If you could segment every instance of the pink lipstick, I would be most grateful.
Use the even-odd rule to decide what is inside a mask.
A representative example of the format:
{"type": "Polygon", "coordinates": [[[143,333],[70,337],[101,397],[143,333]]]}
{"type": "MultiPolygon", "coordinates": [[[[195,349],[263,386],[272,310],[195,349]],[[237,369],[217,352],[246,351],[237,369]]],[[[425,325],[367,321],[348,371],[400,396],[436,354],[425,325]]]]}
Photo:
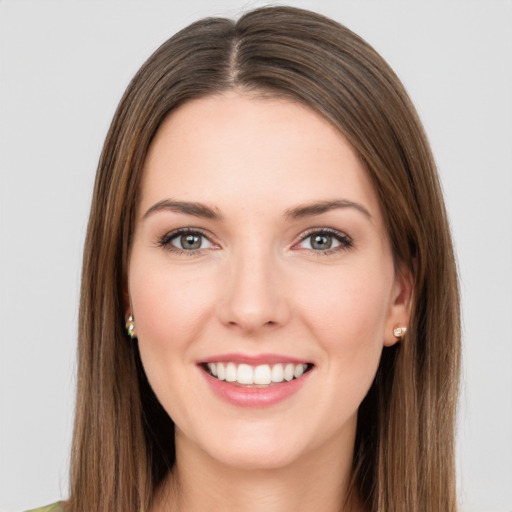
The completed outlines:
{"type": "Polygon", "coordinates": [[[299,391],[306,382],[309,377],[314,365],[306,361],[295,358],[273,354],[265,354],[254,356],[235,354],[224,354],[205,359],[199,362],[198,366],[211,389],[221,399],[233,405],[241,407],[263,407],[273,405],[285,400],[299,391]]]}

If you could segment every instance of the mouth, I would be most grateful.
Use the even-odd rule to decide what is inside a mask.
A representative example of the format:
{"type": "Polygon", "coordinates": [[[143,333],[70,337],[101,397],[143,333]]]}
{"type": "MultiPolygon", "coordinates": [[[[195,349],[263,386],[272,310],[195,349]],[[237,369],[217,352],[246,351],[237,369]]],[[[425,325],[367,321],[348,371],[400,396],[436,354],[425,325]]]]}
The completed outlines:
{"type": "Polygon", "coordinates": [[[225,362],[209,362],[200,364],[201,368],[209,375],[219,381],[223,381],[232,385],[247,388],[266,388],[300,379],[303,375],[312,370],[314,365],[311,363],[300,363],[286,362],[270,364],[263,364],[253,365],[245,363],[225,362]]]}

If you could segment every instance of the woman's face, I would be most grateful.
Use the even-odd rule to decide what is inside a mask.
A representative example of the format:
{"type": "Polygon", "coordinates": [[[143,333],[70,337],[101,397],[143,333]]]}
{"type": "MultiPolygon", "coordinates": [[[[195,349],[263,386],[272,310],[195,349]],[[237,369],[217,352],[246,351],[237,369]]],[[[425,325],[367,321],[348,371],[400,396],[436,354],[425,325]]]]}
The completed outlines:
{"type": "Polygon", "coordinates": [[[253,98],[232,92],[191,101],[172,113],[161,126],[151,146],[144,168],[141,193],[129,266],[128,291],[139,344],[142,361],[150,383],[161,404],[175,422],[178,446],[188,446],[222,463],[245,468],[280,467],[326,447],[334,453],[353,447],[357,411],[374,378],[383,346],[394,344],[393,327],[406,324],[410,281],[397,275],[376,194],[359,159],[344,137],[319,114],[290,100],[253,98]]]}

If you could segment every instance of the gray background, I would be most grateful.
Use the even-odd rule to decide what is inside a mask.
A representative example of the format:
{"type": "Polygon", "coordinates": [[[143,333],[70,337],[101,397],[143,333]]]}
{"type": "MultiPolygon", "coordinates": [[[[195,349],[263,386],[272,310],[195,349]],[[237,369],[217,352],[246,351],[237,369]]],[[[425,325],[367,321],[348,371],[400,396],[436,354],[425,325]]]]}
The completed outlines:
{"type": "MultiPolygon", "coordinates": [[[[39,506],[66,496],[70,437],[72,428],[77,310],[81,254],[94,174],[100,149],[115,108],[130,78],[154,49],[177,30],[204,15],[238,16],[243,9],[260,6],[263,2],[189,0],[185,2],[125,1],[18,1],[0,1],[0,351],[0,510],[11,511],[39,506]]],[[[460,268],[464,314],[464,371],[458,435],[458,463],[462,510],[469,512],[512,512],[512,41],[512,2],[503,0],[457,1],[288,1],[291,5],[314,9],[340,21],[367,39],[391,64],[403,80],[422,117],[437,158],[453,228],[460,268]]]]}

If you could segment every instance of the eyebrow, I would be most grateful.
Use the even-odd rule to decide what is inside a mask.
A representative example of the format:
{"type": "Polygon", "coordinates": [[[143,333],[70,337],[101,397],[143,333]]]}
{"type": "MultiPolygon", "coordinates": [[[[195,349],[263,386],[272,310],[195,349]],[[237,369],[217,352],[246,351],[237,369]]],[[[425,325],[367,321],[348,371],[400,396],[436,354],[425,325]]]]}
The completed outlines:
{"type": "Polygon", "coordinates": [[[170,199],[165,199],[160,201],[148,209],[142,218],[144,219],[154,213],[162,211],[168,211],[204,218],[215,220],[222,220],[223,216],[217,208],[208,206],[205,204],[196,202],[178,201],[170,199]]]}
{"type": "MultiPolygon", "coordinates": [[[[223,220],[223,216],[218,208],[209,206],[203,203],[183,201],[177,201],[170,199],[165,199],[158,202],[147,210],[143,217],[143,219],[157,212],[164,211],[169,211],[218,221],[223,220]]],[[[372,216],[366,208],[360,204],[349,200],[341,199],[336,200],[319,201],[285,210],[285,218],[288,220],[298,219],[310,216],[320,215],[334,209],[349,208],[355,209],[371,220],[372,216]]]]}
{"type": "Polygon", "coordinates": [[[316,202],[295,207],[285,211],[285,217],[288,219],[298,219],[310,216],[319,215],[334,209],[347,208],[353,208],[360,212],[370,220],[372,219],[370,212],[365,207],[358,203],[349,200],[341,199],[336,200],[332,200],[316,202]]]}

